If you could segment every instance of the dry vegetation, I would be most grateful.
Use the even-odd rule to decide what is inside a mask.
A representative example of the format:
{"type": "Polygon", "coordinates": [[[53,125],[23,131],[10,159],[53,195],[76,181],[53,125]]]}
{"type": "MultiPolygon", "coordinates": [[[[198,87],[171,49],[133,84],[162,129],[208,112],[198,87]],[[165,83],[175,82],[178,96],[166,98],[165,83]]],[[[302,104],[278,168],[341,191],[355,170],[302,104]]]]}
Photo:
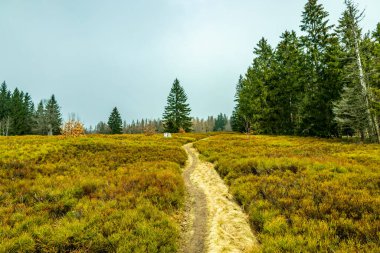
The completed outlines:
{"type": "Polygon", "coordinates": [[[207,160],[216,163],[216,168],[219,173],[230,186],[231,191],[237,201],[249,215],[250,223],[257,234],[264,252],[380,252],[380,146],[376,144],[368,145],[347,144],[336,141],[311,138],[256,136],[248,138],[242,135],[219,135],[197,142],[195,146],[207,160]]]}
{"type": "Polygon", "coordinates": [[[85,133],[85,128],[83,123],[82,123],[78,120],[72,120],[72,119],[64,123],[63,127],[61,129],[61,134],[66,137],[76,137],[83,136],[85,133]]]}
{"type": "Polygon", "coordinates": [[[183,202],[184,194],[184,185],[180,169],[187,159],[186,153],[180,148],[183,144],[204,137],[204,135],[187,134],[165,139],[160,135],[146,136],[141,135],[91,136],[75,138],[49,137],[0,137],[0,252],[68,252],[174,252],[178,249],[179,222],[176,218],[183,202]]]}

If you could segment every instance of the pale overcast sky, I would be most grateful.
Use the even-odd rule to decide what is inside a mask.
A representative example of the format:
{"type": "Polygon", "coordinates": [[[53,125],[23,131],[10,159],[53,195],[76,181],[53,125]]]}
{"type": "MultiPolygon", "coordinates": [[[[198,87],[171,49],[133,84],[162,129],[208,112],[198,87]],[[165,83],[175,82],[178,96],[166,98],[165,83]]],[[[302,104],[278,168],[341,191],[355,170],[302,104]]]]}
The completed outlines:
{"type": "MultiPolygon", "coordinates": [[[[193,116],[204,117],[222,112],[230,115],[234,106],[233,99],[236,83],[240,74],[245,73],[253,58],[252,50],[261,37],[266,37],[274,47],[283,31],[295,29],[298,33],[303,8],[307,0],[282,1],[278,0],[117,0],[110,1],[96,0],[0,0],[0,81],[5,80],[11,89],[17,88],[30,93],[35,102],[55,94],[65,119],[69,113],[76,113],[87,126],[95,124],[101,120],[106,121],[113,107],[118,106],[123,118],[129,122],[133,119],[161,117],[170,88],[175,78],[179,79],[188,96],[193,116]]],[[[356,0],[360,7],[366,9],[366,16],[362,23],[364,30],[373,30],[380,19],[380,0],[356,0]]],[[[321,0],[330,15],[331,23],[335,23],[344,9],[343,0],[321,0]]]]}

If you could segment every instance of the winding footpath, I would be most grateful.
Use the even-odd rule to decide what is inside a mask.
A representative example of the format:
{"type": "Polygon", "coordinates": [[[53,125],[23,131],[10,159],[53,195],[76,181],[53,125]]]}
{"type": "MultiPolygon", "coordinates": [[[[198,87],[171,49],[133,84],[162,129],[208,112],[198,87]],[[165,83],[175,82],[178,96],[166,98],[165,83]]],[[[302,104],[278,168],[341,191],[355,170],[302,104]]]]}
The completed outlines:
{"type": "Polygon", "coordinates": [[[215,170],[212,164],[200,161],[198,152],[193,147],[192,143],[183,146],[188,155],[188,163],[183,173],[185,184],[187,191],[187,201],[185,207],[185,214],[182,226],[182,249],[179,251],[183,253],[226,252],[249,252],[258,248],[258,243],[248,223],[248,219],[239,206],[234,201],[225,184],[215,170]]]}

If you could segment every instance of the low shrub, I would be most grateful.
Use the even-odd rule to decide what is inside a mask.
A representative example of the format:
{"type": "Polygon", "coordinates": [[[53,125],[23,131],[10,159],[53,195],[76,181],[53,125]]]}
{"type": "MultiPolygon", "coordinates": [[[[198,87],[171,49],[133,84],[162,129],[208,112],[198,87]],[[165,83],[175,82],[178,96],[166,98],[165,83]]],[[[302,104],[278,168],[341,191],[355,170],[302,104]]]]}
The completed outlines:
{"type": "Polygon", "coordinates": [[[0,252],[174,252],[178,249],[179,229],[179,222],[176,217],[183,204],[184,188],[180,167],[185,164],[187,157],[181,146],[186,143],[206,137],[206,135],[192,134],[174,135],[169,139],[157,134],[148,136],[140,135],[91,135],[71,138],[35,136],[13,137],[0,137],[0,252]]]}
{"type": "Polygon", "coordinates": [[[313,138],[262,136],[254,136],[250,138],[238,134],[214,136],[194,144],[204,158],[216,163],[216,168],[219,173],[230,186],[230,189],[236,200],[248,214],[252,227],[256,232],[261,243],[263,252],[378,252],[380,248],[380,173],[379,169],[380,159],[380,146],[376,144],[361,145],[344,143],[338,141],[313,138]]]}

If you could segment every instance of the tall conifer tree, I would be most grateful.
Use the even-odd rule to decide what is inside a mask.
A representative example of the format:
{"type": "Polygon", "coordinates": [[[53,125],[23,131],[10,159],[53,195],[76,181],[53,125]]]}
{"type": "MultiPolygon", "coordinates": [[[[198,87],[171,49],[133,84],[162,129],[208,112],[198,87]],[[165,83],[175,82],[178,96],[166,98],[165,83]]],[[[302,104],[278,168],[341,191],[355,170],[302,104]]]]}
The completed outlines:
{"type": "Polygon", "coordinates": [[[48,135],[59,135],[61,131],[62,119],[60,108],[56,100],[54,95],[52,95],[50,99],[48,101],[46,105],[46,116],[49,129],[48,135]]]}
{"type": "Polygon", "coordinates": [[[236,85],[236,89],[234,102],[236,103],[232,114],[231,121],[231,126],[233,131],[240,132],[244,132],[246,129],[246,123],[244,119],[243,113],[240,107],[240,99],[241,93],[243,89],[243,79],[242,75],[240,75],[238,83],[236,85]]]}
{"type": "Polygon", "coordinates": [[[108,125],[111,130],[111,133],[114,134],[121,134],[122,132],[122,120],[119,112],[117,108],[118,107],[114,107],[109,117],[108,121],[108,125]]]}
{"type": "Polygon", "coordinates": [[[0,135],[8,135],[9,133],[11,121],[11,114],[10,110],[11,102],[11,93],[8,89],[5,81],[1,84],[0,91],[0,135]]]}
{"type": "Polygon", "coordinates": [[[249,67],[243,83],[239,98],[240,104],[241,115],[246,123],[246,129],[247,133],[251,129],[257,132],[267,132],[268,126],[266,119],[268,115],[267,97],[268,95],[268,86],[270,82],[272,71],[273,50],[265,38],[262,38],[259,42],[254,50],[255,57],[252,66],[249,67]]]}
{"type": "Polygon", "coordinates": [[[215,125],[213,131],[224,131],[226,130],[226,126],[228,122],[228,119],[226,115],[221,113],[217,116],[217,117],[215,121],[215,125]]]}
{"type": "Polygon", "coordinates": [[[304,90],[305,76],[304,74],[305,58],[302,52],[299,39],[294,31],[286,31],[281,36],[281,40],[274,54],[273,69],[273,74],[270,82],[268,86],[268,100],[269,111],[267,120],[272,134],[294,134],[296,133],[300,123],[300,103],[302,99],[302,95],[304,90]]]}
{"type": "Polygon", "coordinates": [[[328,14],[321,3],[320,5],[317,0],[308,0],[302,15],[301,30],[306,34],[302,37],[302,41],[306,54],[306,58],[307,62],[305,71],[308,77],[308,81],[305,86],[305,93],[302,105],[301,134],[325,137],[330,137],[336,133],[336,126],[333,122],[333,101],[337,99],[336,95],[340,93],[333,90],[340,87],[331,87],[332,82],[327,77],[327,58],[331,45],[333,38],[331,30],[333,26],[329,25],[328,14]]]}
{"type": "Polygon", "coordinates": [[[24,126],[24,133],[27,134],[32,134],[32,129],[33,129],[35,124],[34,113],[34,104],[31,97],[28,93],[25,93],[23,101],[24,105],[23,107],[25,111],[24,126]]]}
{"type": "Polygon", "coordinates": [[[40,101],[35,112],[34,117],[35,125],[33,131],[36,134],[43,135],[47,135],[49,131],[49,129],[46,112],[44,102],[42,101],[40,101]]]}
{"type": "Polygon", "coordinates": [[[21,93],[18,88],[15,88],[15,89],[12,94],[11,101],[10,109],[11,117],[11,123],[10,134],[13,135],[21,135],[25,134],[25,127],[26,109],[23,102],[24,94],[21,90],[21,93]]]}
{"type": "Polygon", "coordinates": [[[187,132],[191,131],[192,122],[190,115],[191,110],[187,101],[187,96],[183,88],[179,83],[178,79],[175,79],[168,97],[167,100],[167,106],[165,107],[165,111],[163,115],[164,128],[166,132],[177,133],[181,128],[187,132]]]}
{"type": "Polygon", "coordinates": [[[363,45],[364,45],[359,24],[363,16],[363,12],[360,12],[357,5],[356,6],[352,0],[345,0],[346,9],[339,21],[339,25],[337,29],[346,52],[347,52],[347,62],[345,66],[345,75],[348,82],[343,94],[342,99],[336,106],[335,110],[338,122],[352,122],[353,127],[360,132],[363,141],[367,134],[371,137],[375,136],[378,142],[380,143],[380,137],[378,121],[376,111],[373,107],[372,99],[373,99],[371,87],[365,67],[365,65],[370,64],[370,60],[365,61],[366,57],[363,53],[363,45]],[[347,106],[352,109],[350,115],[346,114],[347,106]],[[361,120],[361,123],[353,123],[361,120]]]}

